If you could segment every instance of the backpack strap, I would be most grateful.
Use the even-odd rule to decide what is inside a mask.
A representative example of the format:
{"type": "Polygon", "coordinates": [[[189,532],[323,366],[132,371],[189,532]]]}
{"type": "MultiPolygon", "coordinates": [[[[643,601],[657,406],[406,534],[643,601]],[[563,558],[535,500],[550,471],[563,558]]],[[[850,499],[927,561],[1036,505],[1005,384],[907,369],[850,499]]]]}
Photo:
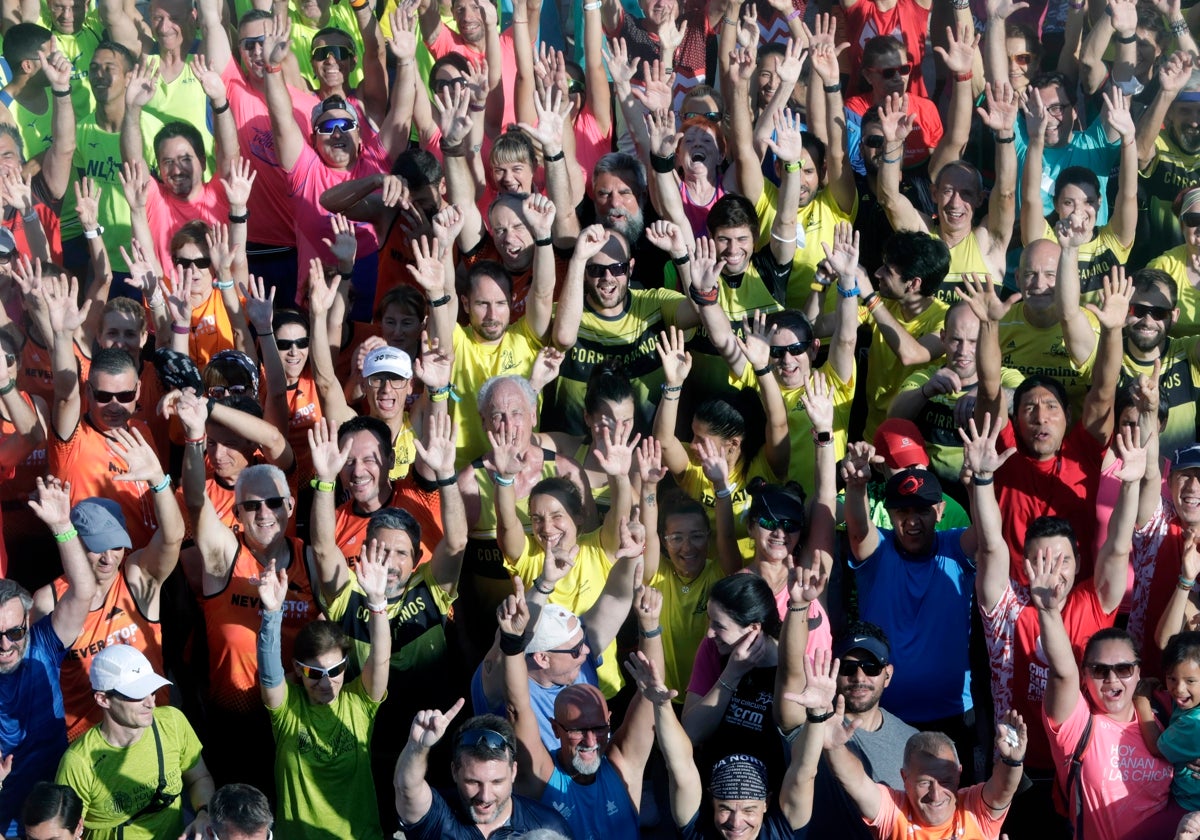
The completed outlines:
{"type": "Polygon", "coordinates": [[[130,825],[143,815],[149,813],[156,813],[167,807],[177,798],[178,794],[169,795],[164,793],[167,785],[163,747],[156,720],[152,720],[151,728],[156,747],[158,767],[158,780],[156,788],[147,804],[140,809],[119,826],[117,834],[119,840],[123,840],[125,827],[130,825]]]}
{"type": "Polygon", "coordinates": [[[1083,796],[1081,774],[1082,776],[1082,757],[1090,741],[1093,727],[1094,716],[1089,713],[1086,725],[1071,756],[1065,787],[1074,840],[1083,840],[1083,796]]]}

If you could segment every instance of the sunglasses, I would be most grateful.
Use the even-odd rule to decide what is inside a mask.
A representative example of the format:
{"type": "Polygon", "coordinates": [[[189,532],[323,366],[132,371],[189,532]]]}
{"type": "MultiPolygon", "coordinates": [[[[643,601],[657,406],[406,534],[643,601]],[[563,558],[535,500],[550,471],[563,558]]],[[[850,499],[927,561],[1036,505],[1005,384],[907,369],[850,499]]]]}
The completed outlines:
{"type": "Polygon", "coordinates": [[[1136,318],[1143,318],[1148,315],[1156,320],[1163,321],[1167,320],[1171,315],[1173,310],[1169,308],[1144,304],[1130,304],[1130,315],[1136,318]]]}
{"type": "Polygon", "coordinates": [[[481,746],[489,750],[512,750],[515,754],[515,748],[503,735],[491,729],[481,728],[473,728],[462,731],[458,736],[456,740],[459,747],[477,748],[481,746]]]}
{"type": "Polygon", "coordinates": [[[0,637],[6,638],[13,643],[17,643],[23,640],[26,636],[28,632],[28,626],[27,622],[19,626],[10,628],[0,632],[0,637]]]}
{"type": "Polygon", "coordinates": [[[114,400],[121,403],[128,403],[133,402],[136,398],[137,394],[137,390],[130,390],[117,392],[100,390],[93,388],[92,393],[94,401],[98,404],[103,405],[110,403],[114,400]]]}
{"type": "Polygon", "coordinates": [[[895,67],[883,68],[873,68],[875,72],[879,74],[883,79],[888,80],[894,79],[898,75],[903,76],[907,76],[911,74],[912,68],[911,64],[906,63],[895,67]]]}
{"type": "Polygon", "coordinates": [[[599,726],[570,729],[564,728],[564,732],[569,740],[578,741],[582,741],[588,733],[592,733],[597,740],[608,735],[610,731],[610,725],[603,725],[599,726]]]}
{"type": "Polygon", "coordinates": [[[721,119],[721,113],[716,111],[699,112],[693,111],[683,113],[684,120],[699,117],[705,118],[711,122],[719,122],[721,119]]]}
{"type": "Polygon", "coordinates": [[[1009,55],[1009,58],[1016,64],[1021,67],[1027,67],[1031,62],[1033,55],[1028,52],[1009,55]]]}
{"type": "Polygon", "coordinates": [[[839,676],[844,677],[851,678],[855,676],[858,670],[861,670],[866,677],[876,677],[881,673],[885,666],[883,663],[871,660],[865,660],[843,659],[839,666],[839,676]]]}
{"type": "Polygon", "coordinates": [[[1123,662],[1112,664],[1092,662],[1084,664],[1085,669],[1093,679],[1106,680],[1111,673],[1121,680],[1126,680],[1131,678],[1139,662],[1123,662]]]}
{"type": "Polygon", "coordinates": [[[868,135],[862,139],[862,144],[868,148],[875,149],[885,148],[886,140],[883,135],[868,135]]]}
{"type": "Polygon", "coordinates": [[[582,653],[582,651],[586,643],[586,638],[581,640],[576,645],[569,649],[559,649],[544,651],[547,653],[562,654],[566,654],[573,658],[578,658],[582,653]]]}
{"type": "Polygon", "coordinates": [[[294,339],[276,339],[276,345],[279,350],[284,352],[289,351],[294,348],[301,349],[308,349],[310,345],[310,341],[309,337],[302,337],[294,339]]]}
{"type": "Polygon", "coordinates": [[[341,61],[347,60],[354,57],[355,53],[351,47],[340,45],[325,45],[314,48],[312,55],[313,62],[322,62],[332,55],[336,60],[341,61]]]}
{"type": "Polygon", "coordinates": [[[460,87],[467,84],[466,79],[462,77],[456,77],[456,78],[436,80],[432,81],[432,88],[435,93],[439,93],[447,89],[460,87]]]}
{"type": "Polygon", "coordinates": [[[567,90],[569,95],[576,94],[581,95],[585,94],[585,88],[582,82],[571,80],[568,83],[567,90]]]}
{"type": "Polygon", "coordinates": [[[344,657],[341,661],[327,668],[305,664],[298,661],[295,662],[304,678],[314,681],[319,681],[326,676],[331,680],[339,676],[346,670],[348,663],[348,657],[344,657]]]}
{"type": "Polygon", "coordinates": [[[809,348],[811,342],[801,341],[787,345],[775,346],[771,346],[769,352],[771,358],[780,359],[784,358],[788,354],[795,356],[803,355],[809,348]]]}
{"type": "Polygon", "coordinates": [[[1200,227],[1200,212],[1189,212],[1181,215],[1180,220],[1182,225],[1188,227],[1200,227]]]}
{"type": "Polygon", "coordinates": [[[262,47],[265,43],[265,35],[259,35],[261,36],[247,37],[242,39],[240,43],[243,50],[247,52],[253,52],[256,46],[262,47]]]}
{"type": "Polygon", "coordinates": [[[219,400],[227,396],[238,396],[247,394],[249,390],[248,386],[243,385],[223,386],[215,385],[210,387],[206,391],[206,397],[219,400]]]}
{"type": "Polygon", "coordinates": [[[331,135],[340,130],[342,133],[348,133],[357,129],[358,125],[357,121],[351,118],[343,117],[335,117],[321,121],[314,126],[314,131],[319,135],[331,135]]]}
{"type": "Polygon", "coordinates": [[[772,531],[780,529],[787,533],[796,533],[801,530],[802,524],[800,520],[785,518],[775,518],[767,516],[760,516],[755,519],[756,524],[761,528],[768,531],[772,531]]]}
{"type": "Polygon", "coordinates": [[[585,272],[588,277],[595,279],[600,279],[609,274],[614,277],[619,277],[626,276],[630,266],[628,261],[603,264],[588,264],[585,268],[585,272]]]}
{"type": "Polygon", "coordinates": [[[200,269],[208,269],[211,265],[211,259],[206,257],[194,258],[174,257],[173,261],[176,266],[183,269],[193,268],[200,269]]]}
{"type": "Polygon", "coordinates": [[[265,504],[268,509],[275,510],[282,508],[288,497],[281,497],[277,496],[264,499],[253,500],[249,500],[238,503],[235,507],[240,506],[244,512],[257,512],[265,504]]]}

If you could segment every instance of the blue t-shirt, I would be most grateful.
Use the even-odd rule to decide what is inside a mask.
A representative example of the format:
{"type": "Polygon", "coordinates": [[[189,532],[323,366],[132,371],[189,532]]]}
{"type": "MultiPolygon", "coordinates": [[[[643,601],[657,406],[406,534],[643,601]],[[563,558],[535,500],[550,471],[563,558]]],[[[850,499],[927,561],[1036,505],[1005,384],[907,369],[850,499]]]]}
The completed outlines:
{"type": "Polygon", "coordinates": [[[936,720],[958,715],[972,708],[968,651],[975,569],[974,561],[961,550],[963,528],[936,532],[932,556],[916,558],[898,553],[891,530],[879,529],[879,546],[870,557],[850,563],[857,576],[860,617],[881,627],[889,639],[895,672],[880,704],[907,723],[936,720]]]}
{"type": "Polygon", "coordinates": [[[637,809],[631,800],[624,782],[606,757],[601,759],[600,768],[591,784],[578,784],[556,765],[553,773],[542,795],[541,803],[551,807],[567,820],[571,830],[569,836],[577,840],[606,840],[612,838],[635,838],[639,836],[639,821],[637,809]]]}
{"type": "MultiPolygon", "coordinates": [[[[757,840],[805,840],[808,833],[808,825],[793,830],[781,808],[771,803],[761,825],[757,840]]],[[[676,828],[676,836],[681,840],[715,840],[723,835],[715,829],[711,816],[711,802],[706,800],[702,806],[686,825],[676,828]]]]}
{"type": "MultiPolygon", "coordinates": [[[[553,756],[560,747],[560,742],[553,730],[551,722],[554,715],[554,704],[557,696],[564,686],[553,685],[549,687],[543,687],[530,679],[529,684],[531,705],[535,713],[542,742],[553,756]]],[[[488,704],[482,685],[482,664],[475,669],[471,684],[471,697],[474,715],[491,714],[507,716],[507,709],[503,703],[493,706],[488,704]]],[[[575,684],[584,683],[599,687],[597,668],[601,661],[600,657],[594,656],[585,660],[576,679],[575,684]]]]}
{"type": "MultiPolygon", "coordinates": [[[[446,797],[434,789],[430,809],[422,819],[410,825],[402,825],[404,836],[409,840],[477,840],[482,836],[468,815],[460,814],[448,804],[446,797]]],[[[543,828],[552,829],[567,837],[571,836],[569,826],[556,811],[533,800],[514,794],[511,799],[512,812],[507,823],[490,834],[488,840],[501,840],[519,837],[530,831],[543,828]]],[[[457,792],[448,792],[448,796],[458,803],[457,792]]]]}
{"type": "MultiPolygon", "coordinates": [[[[1097,227],[1101,227],[1109,221],[1110,209],[1107,197],[1107,185],[1110,177],[1120,160],[1120,138],[1110,143],[1102,120],[1097,116],[1085,131],[1075,131],[1066,147],[1045,147],[1043,159],[1042,192],[1043,215],[1048,216],[1053,212],[1054,181],[1065,168],[1072,166],[1082,166],[1095,173],[1100,183],[1100,206],[1097,212],[1097,227]]],[[[1023,171],[1028,145],[1028,137],[1024,119],[1016,120],[1015,141],[1015,150],[1018,157],[1018,172],[1023,171]]],[[[1016,199],[1019,211],[1022,191],[1020,177],[1018,177],[1016,199]]]]}
{"type": "Polygon", "coordinates": [[[13,757],[12,771],[0,791],[0,824],[10,836],[13,832],[15,820],[29,792],[38,781],[52,781],[67,745],[65,718],[60,682],[61,665],[68,650],[56,634],[49,615],[35,622],[30,629],[25,657],[14,672],[0,675],[0,754],[13,757]]]}

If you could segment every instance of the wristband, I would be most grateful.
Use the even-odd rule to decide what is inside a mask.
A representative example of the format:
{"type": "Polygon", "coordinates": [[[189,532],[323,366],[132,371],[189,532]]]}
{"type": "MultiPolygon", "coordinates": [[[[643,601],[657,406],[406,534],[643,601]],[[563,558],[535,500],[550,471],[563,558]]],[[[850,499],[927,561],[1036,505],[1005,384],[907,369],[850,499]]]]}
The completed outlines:
{"type": "Polygon", "coordinates": [[[810,723],[822,723],[830,719],[836,713],[832,709],[823,713],[816,714],[810,709],[806,709],[806,720],[810,723]]]}
{"type": "Polygon", "coordinates": [[[447,478],[437,478],[435,479],[437,487],[447,487],[455,485],[457,482],[457,476],[453,475],[447,478]]]}
{"type": "Polygon", "coordinates": [[[377,614],[386,615],[387,610],[387,606],[386,602],[382,604],[373,604],[369,602],[366,605],[367,610],[373,614],[377,614]]]}
{"type": "Polygon", "coordinates": [[[369,5],[368,0],[351,0],[350,5],[352,10],[356,11],[361,10],[365,8],[369,5]]]}
{"type": "Polygon", "coordinates": [[[452,395],[452,385],[448,385],[440,388],[432,389],[429,392],[430,400],[433,402],[438,402],[447,401],[452,395]]]}
{"type": "Polygon", "coordinates": [[[533,586],[534,590],[543,595],[549,596],[553,594],[555,586],[551,583],[549,590],[543,589],[540,584],[544,581],[539,575],[533,582],[533,586]]]}
{"type": "Polygon", "coordinates": [[[865,296],[861,298],[860,303],[865,306],[868,306],[874,301],[878,298],[878,292],[873,291],[865,296]]]}
{"type": "Polygon", "coordinates": [[[860,296],[860,289],[856,282],[853,288],[849,289],[844,289],[839,283],[837,286],[837,292],[841,298],[849,299],[860,296]]]}
{"type": "Polygon", "coordinates": [[[680,267],[689,263],[690,261],[690,255],[686,253],[679,257],[671,257],[671,261],[676,267],[680,267]]]}
{"type": "Polygon", "coordinates": [[[455,144],[447,144],[444,138],[439,141],[439,148],[443,156],[456,157],[466,157],[467,151],[465,141],[455,144]]]}
{"type": "Polygon", "coordinates": [[[801,606],[793,606],[789,604],[788,609],[790,613],[800,613],[807,612],[812,604],[810,603],[806,603],[801,606]]]}
{"type": "Polygon", "coordinates": [[[721,490],[716,490],[715,493],[716,498],[721,499],[730,498],[737,489],[737,483],[729,483],[726,487],[721,490]]]}
{"type": "Polygon", "coordinates": [[[674,172],[676,168],[676,157],[674,153],[668,156],[664,156],[652,153],[650,157],[653,171],[662,174],[669,174],[674,172]]]}
{"type": "Polygon", "coordinates": [[[602,9],[602,3],[596,0],[596,2],[588,3],[583,4],[583,11],[594,11],[602,9]]]}
{"type": "Polygon", "coordinates": [[[514,485],[515,481],[515,477],[510,478],[506,478],[496,473],[491,473],[492,480],[497,486],[504,487],[510,487],[514,485]]]}
{"type": "Polygon", "coordinates": [[[499,646],[502,653],[507,656],[518,655],[524,653],[526,643],[523,635],[508,633],[500,631],[500,642],[499,646]]]}
{"type": "Polygon", "coordinates": [[[784,164],[784,168],[785,172],[792,173],[800,171],[801,165],[799,161],[795,161],[793,162],[788,162],[784,164]]]}
{"type": "Polygon", "coordinates": [[[1019,767],[1023,766],[1023,759],[1014,759],[1006,757],[1001,757],[1001,762],[1007,766],[1014,767],[1019,767]]]}
{"type": "Polygon", "coordinates": [[[639,629],[639,636],[644,639],[654,638],[662,635],[663,629],[661,625],[654,629],[649,631],[643,631],[639,629]]]}
{"type": "Polygon", "coordinates": [[[226,291],[234,288],[234,282],[232,278],[224,281],[218,280],[214,280],[212,283],[212,288],[222,291],[226,291]]]}
{"type": "Polygon", "coordinates": [[[249,215],[248,209],[244,214],[236,215],[231,212],[228,216],[228,221],[231,223],[248,223],[249,215]]]}
{"type": "Polygon", "coordinates": [[[721,687],[727,690],[732,694],[736,694],[736,685],[732,685],[724,680],[724,678],[719,678],[718,683],[721,687]]]}
{"type": "Polygon", "coordinates": [[[314,477],[310,482],[310,487],[319,492],[333,492],[335,489],[335,483],[331,481],[324,481],[314,477]]]}
{"type": "Polygon", "coordinates": [[[1118,33],[1114,33],[1113,40],[1120,44],[1127,45],[1135,43],[1137,39],[1136,32],[1124,37],[1118,33]]]}
{"type": "Polygon", "coordinates": [[[264,62],[263,67],[264,72],[270,74],[277,74],[282,72],[282,65],[272,65],[264,62]]]}
{"type": "Polygon", "coordinates": [[[230,102],[229,104],[228,98],[223,105],[219,106],[212,104],[212,112],[213,116],[222,114],[228,111],[230,107],[230,102]]]}
{"type": "Polygon", "coordinates": [[[994,483],[994,473],[986,477],[972,476],[972,483],[976,486],[987,486],[994,483]]]}
{"type": "Polygon", "coordinates": [[[1179,575],[1178,580],[1178,584],[1181,588],[1186,587],[1188,590],[1194,587],[1196,583],[1196,579],[1190,579],[1186,578],[1182,575],[1179,575]]]}
{"type": "Polygon", "coordinates": [[[22,221],[27,224],[31,224],[40,221],[35,209],[31,209],[28,213],[23,213],[21,216],[22,221]]]}
{"type": "Polygon", "coordinates": [[[55,97],[69,97],[71,94],[71,89],[69,86],[67,89],[62,91],[51,88],[52,92],[55,97]]]}
{"type": "Polygon", "coordinates": [[[550,246],[554,243],[552,237],[547,237],[543,239],[535,239],[533,244],[537,247],[543,247],[550,246]]]}
{"type": "Polygon", "coordinates": [[[268,330],[263,332],[259,332],[251,323],[250,329],[254,337],[261,338],[273,335],[273,329],[268,330]]]}
{"type": "Polygon", "coordinates": [[[724,16],[722,19],[722,24],[735,27],[735,29],[739,25],[737,20],[724,16]]]}
{"type": "Polygon", "coordinates": [[[169,474],[164,474],[164,475],[160,482],[150,486],[150,490],[154,493],[160,493],[168,489],[171,484],[171,478],[169,474]]]}
{"type": "Polygon", "coordinates": [[[661,390],[665,393],[677,393],[682,391],[682,385],[676,385],[672,386],[665,384],[661,385],[661,390]]]}
{"type": "Polygon", "coordinates": [[[184,442],[186,446],[187,445],[195,445],[202,446],[206,444],[206,437],[207,436],[203,435],[197,438],[185,438],[184,442]]]}
{"type": "Polygon", "coordinates": [[[955,73],[954,78],[955,82],[970,82],[973,78],[973,71],[969,71],[965,73],[955,73]]]}
{"type": "Polygon", "coordinates": [[[891,164],[898,163],[902,160],[903,155],[892,158],[888,158],[885,154],[881,159],[883,163],[887,164],[891,164]]]}
{"type": "Polygon", "coordinates": [[[787,21],[792,21],[799,17],[803,14],[803,9],[795,9],[787,15],[787,21]]]}
{"type": "Polygon", "coordinates": [[[66,531],[54,535],[55,541],[61,544],[69,542],[78,536],[78,531],[73,527],[66,531]]]}
{"type": "Polygon", "coordinates": [[[882,304],[882,299],[877,296],[865,304],[868,314],[871,314],[876,308],[882,304]]]}
{"type": "Polygon", "coordinates": [[[95,239],[105,232],[105,228],[99,225],[94,229],[84,231],[84,237],[89,240],[95,239]]]}
{"type": "Polygon", "coordinates": [[[752,369],[756,377],[761,378],[768,375],[772,373],[772,369],[770,363],[762,368],[758,368],[752,369]]]}
{"type": "Polygon", "coordinates": [[[565,159],[565,152],[561,150],[555,154],[543,156],[543,163],[556,162],[565,159]]]}
{"type": "Polygon", "coordinates": [[[202,812],[208,812],[209,808],[208,804],[204,803],[194,809],[197,815],[202,812]]]}
{"type": "Polygon", "coordinates": [[[16,386],[15,383],[15,379],[10,379],[8,383],[2,387],[0,387],[0,396],[6,395],[14,390],[16,386]]]}
{"type": "Polygon", "coordinates": [[[452,299],[450,294],[445,294],[445,295],[430,302],[430,306],[434,308],[448,304],[452,299]]]}
{"type": "Polygon", "coordinates": [[[823,88],[825,93],[836,93],[842,91],[842,86],[840,82],[836,82],[838,83],[824,85],[823,88]]]}
{"type": "Polygon", "coordinates": [[[177,335],[189,335],[191,332],[190,326],[176,324],[172,324],[172,332],[177,335]]]}
{"type": "Polygon", "coordinates": [[[1189,27],[1187,21],[1183,19],[1179,19],[1181,20],[1170,22],[1170,30],[1174,35],[1179,36],[1186,35],[1189,31],[1189,27]]]}
{"type": "Polygon", "coordinates": [[[1003,138],[996,134],[993,134],[995,142],[998,144],[1007,144],[1015,142],[1015,132],[1008,136],[1003,138]]]}
{"type": "Polygon", "coordinates": [[[702,307],[715,305],[718,301],[719,291],[719,284],[715,284],[710,291],[702,292],[694,285],[689,286],[688,294],[693,303],[702,307]]]}

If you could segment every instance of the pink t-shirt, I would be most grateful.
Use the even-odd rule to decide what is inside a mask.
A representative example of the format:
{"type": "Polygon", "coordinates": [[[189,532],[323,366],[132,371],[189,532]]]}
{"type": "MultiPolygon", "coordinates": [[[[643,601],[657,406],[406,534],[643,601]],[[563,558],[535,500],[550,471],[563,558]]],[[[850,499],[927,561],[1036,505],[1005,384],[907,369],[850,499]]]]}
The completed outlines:
{"type": "Polygon", "coordinates": [[[199,198],[193,202],[181,199],[160,186],[157,180],[150,178],[146,209],[150,229],[159,261],[168,275],[172,274],[170,239],[183,225],[192,220],[202,220],[211,226],[220,223],[228,224],[229,206],[225,192],[218,179],[214,178],[203,185],[199,198]]]}
{"type": "Polygon", "coordinates": [[[590,195],[592,183],[592,176],[596,163],[606,154],[612,150],[612,124],[606,133],[601,133],[595,117],[589,108],[585,106],[576,118],[574,125],[576,144],[576,158],[584,177],[586,190],[590,195]]]}
{"type": "MultiPolygon", "coordinates": [[[[502,83],[505,100],[503,119],[501,129],[517,121],[515,113],[515,82],[517,71],[514,42],[511,27],[500,33],[500,41],[502,60],[502,83]]],[[[469,60],[481,60],[486,58],[485,53],[466,42],[459,34],[443,24],[436,39],[426,44],[429,51],[435,60],[453,52],[460,54],[469,60]]]]}
{"type": "Polygon", "coordinates": [[[1066,720],[1057,725],[1051,721],[1043,708],[1043,720],[1049,736],[1059,782],[1065,785],[1068,766],[1090,716],[1093,722],[1090,740],[1084,752],[1081,771],[1084,835],[1091,840],[1124,840],[1136,837],[1143,838],[1172,837],[1182,810],[1168,809],[1173,770],[1171,764],[1152,755],[1144,744],[1136,718],[1126,723],[1116,721],[1105,715],[1093,715],[1085,698],[1077,690],[1075,707],[1066,720]]]}
{"type": "Polygon", "coordinates": [[[958,840],[995,840],[999,837],[1004,817],[994,818],[983,798],[984,783],[958,790],[956,796],[956,809],[950,820],[938,826],[926,827],[919,822],[905,792],[893,789],[883,784],[877,784],[881,795],[879,811],[873,821],[865,820],[873,837],[890,840],[938,840],[948,837],[958,840]]]}
{"type": "MultiPolygon", "coordinates": [[[[832,648],[832,634],[828,617],[819,601],[813,601],[810,607],[808,615],[809,631],[806,649],[806,655],[811,656],[818,650],[828,650],[832,648]]],[[[786,585],[774,594],[778,613],[782,622],[787,620],[790,602],[788,588],[786,585]]],[[[738,574],[754,574],[750,569],[744,569],[738,574]]]]}
{"type": "MultiPolygon", "coordinates": [[[[251,242],[287,247],[296,247],[295,228],[292,222],[292,203],[286,175],[278,161],[265,97],[250,86],[234,59],[230,59],[222,75],[227,91],[229,104],[237,129],[241,155],[249,160],[257,175],[249,204],[250,215],[248,237],[251,242]]],[[[311,132],[311,113],[319,100],[309,92],[289,87],[293,105],[293,115],[305,136],[311,132]]]]}

